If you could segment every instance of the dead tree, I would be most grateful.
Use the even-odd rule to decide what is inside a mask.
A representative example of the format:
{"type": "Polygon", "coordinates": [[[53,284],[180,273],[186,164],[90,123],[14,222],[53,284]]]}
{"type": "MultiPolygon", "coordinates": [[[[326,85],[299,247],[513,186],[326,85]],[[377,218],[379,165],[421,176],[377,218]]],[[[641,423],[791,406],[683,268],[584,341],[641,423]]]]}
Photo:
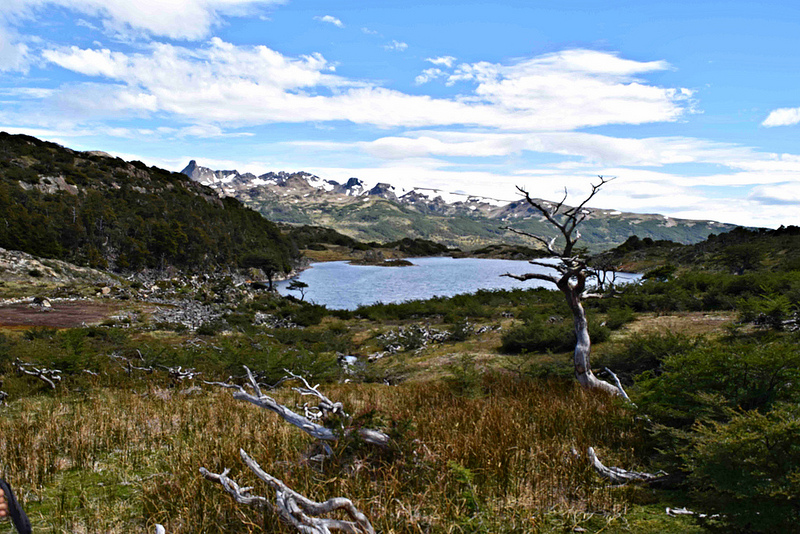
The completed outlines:
{"type": "Polygon", "coordinates": [[[601,282],[605,280],[587,264],[587,259],[575,251],[575,246],[580,236],[577,226],[585,220],[589,212],[584,207],[611,178],[600,177],[599,183],[591,185],[591,191],[581,203],[573,208],[563,205],[567,198],[566,188],[562,200],[553,206],[549,206],[543,202],[532,198],[524,188],[517,188],[524,196],[527,203],[541,213],[547,222],[558,230],[565,243],[561,249],[556,247],[557,236],[550,239],[506,226],[509,231],[532,238],[545,246],[548,252],[560,260],[555,264],[532,260],[531,264],[557,272],[553,273],[528,273],[521,275],[507,273],[503,275],[522,281],[534,279],[554,283],[564,295],[568,305],[573,314],[576,343],[573,359],[575,374],[578,381],[583,387],[601,389],[615,395],[621,394],[627,397],[620,386],[615,386],[599,379],[592,372],[590,366],[590,355],[591,343],[586,315],[581,301],[586,298],[601,296],[603,289],[601,282]],[[593,278],[599,281],[594,292],[588,290],[587,282],[593,278]]]}
{"type": "Polygon", "coordinates": [[[203,476],[212,481],[217,482],[240,503],[260,507],[267,507],[277,513],[282,520],[304,534],[329,534],[333,531],[339,531],[349,534],[376,534],[368,519],[349,499],[341,497],[332,498],[322,503],[313,501],[291,489],[280,480],[266,473],[244,450],[240,449],[240,454],[243,460],[256,475],[276,492],[276,501],[273,505],[265,497],[249,493],[254,488],[242,487],[228,476],[229,470],[225,468],[221,474],[212,473],[201,467],[200,471],[203,476]],[[351,520],[318,517],[324,514],[330,514],[342,509],[351,520]]]}

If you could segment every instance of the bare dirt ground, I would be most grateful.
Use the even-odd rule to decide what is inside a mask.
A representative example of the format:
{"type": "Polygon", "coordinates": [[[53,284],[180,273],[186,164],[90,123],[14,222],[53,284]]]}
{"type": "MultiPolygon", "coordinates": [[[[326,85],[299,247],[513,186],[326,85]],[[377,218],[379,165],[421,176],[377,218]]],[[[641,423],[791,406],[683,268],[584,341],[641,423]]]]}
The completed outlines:
{"type": "Polygon", "coordinates": [[[22,327],[26,328],[35,327],[68,328],[78,327],[85,323],[86,325],[96,324],[101,322],[118,311],[119,306],[112,303],[101,303],[85,301],[67,301],[65,302],[53,302],[51,310],[45,311],[32,307],[28,304],[14,304],[0,307],[0,327],[22,327]]]}

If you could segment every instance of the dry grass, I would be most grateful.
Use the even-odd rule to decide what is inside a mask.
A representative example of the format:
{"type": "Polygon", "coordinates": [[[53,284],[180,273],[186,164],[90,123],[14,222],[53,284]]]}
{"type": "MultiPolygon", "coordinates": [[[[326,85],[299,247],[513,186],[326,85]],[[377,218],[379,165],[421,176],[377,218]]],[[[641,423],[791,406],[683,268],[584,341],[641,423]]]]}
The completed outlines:
{"type": "MultiPolygon", "coordinates": [[[[324,390],[371,426],[381,426],[395,437],[391,449],[379,452],[359,443],[337,444],[334,457],[321,466],[305,459],[314,445],[308,437],[268,412],[233,399],[228,391],[209,390],[191,397],[172,390],[152,388],[140,395],[128,390],[100,389],[54,397],[19,399],[0,415],[0,468],[22,491],[36,532],[152,532],[154,523],[164,523],[169,533],[220,532],[291,532],[268,514],[236,505],[222,489],[198,475],[201,465],[215,472],[231,467],[233,477],[266,493],[238,458],[238,448],[245,448],[265,469],[315,500],[345,494],[367,513],[378,530],[385,533],[452,532],[535,532],[579,524],[597,513],[616,518],[625,506],[624,496],[607,488],[571,450],[584,451],[593,444],[610,463],[635,467],[634,449],[637,435],[625,407],[600,395],[585,392],[571,383],[526,380],[495,374],[477,384],[481,394],[474,398],[457,396],[447,383],[418,383],[392,387],[373,385],[331,385],[324,390]]],[[[276,395],[292,406],[300,399],[287,389],[276,395]]]]}

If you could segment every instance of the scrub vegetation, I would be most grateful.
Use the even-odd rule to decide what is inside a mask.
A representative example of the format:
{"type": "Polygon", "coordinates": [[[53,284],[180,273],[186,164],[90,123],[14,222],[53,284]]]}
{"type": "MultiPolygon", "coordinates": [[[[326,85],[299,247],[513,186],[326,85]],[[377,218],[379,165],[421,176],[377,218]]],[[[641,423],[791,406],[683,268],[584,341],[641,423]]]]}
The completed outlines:
{"type": "MultiPolygon", "coordinates": [[[[586,301],[592,323],[597,373],[607,366],[619,374],[636,406],[577,385],[571,373],[568,312],[560,292],[546,290],[480,291],[475,294],[338,311],[265,292],[232,306],[216,325],[196,330],[149,323],[146,311],[137,322],[109,318],[100,325],[77,328],[6,328],[0,338],[0,366],[9,400],[0,413],[0,470],[19,487],[36,532],[150,532],[158,522],[170,532],[293,532],[270,512],[237,504],[219,487],[199,475],[200,466],[217,473],[228,467],[236,480],[267,492],[239,460],[239,447],[297,491],[320,501],[341,494],[355,501],[379,532],[618,532],[793,531],[799,511],[796,482],[800,469],[796,405],[800,398],[800,339],[793,329],[800,275],[797,271],[726,273],[723,269],[712,273],[686,269],[668,278],[650,278],[611,299],[586,301]],[[319,451],[315,441],[269,412],[233,399],[229,391],[201,381],[243,380],[243,364],[254,370],[262,383],[277,383],[290,371],[310,378],[331,398],[342,402],[360,424],[389,433],[392,444],[384,450],[349,440],[338,442],[323,463],[310,459],[319,451]],[[613,487],[590,467],[585,451],[594,446],[605,464],[673,475],[667,488],[613,487]],[[13,372],[16,359],[63,371],[55,390],[40,379],[13,372]],[[202,374],[190,380],[171,379],[166,367],[191,367],[202,374]],[[664,507],[687,507],[708,516],[669,517],[664,507]],[[300,327],[258,325],[257,314],[265,314],[300,327]],[[340,353],[356,356],[354,365],[337,361],[340,353]],[[149,371],[126,368],[122,357],[149,371]]],[[[291,408],[306,402],[285,383],[269,393],[291,408]]]]}

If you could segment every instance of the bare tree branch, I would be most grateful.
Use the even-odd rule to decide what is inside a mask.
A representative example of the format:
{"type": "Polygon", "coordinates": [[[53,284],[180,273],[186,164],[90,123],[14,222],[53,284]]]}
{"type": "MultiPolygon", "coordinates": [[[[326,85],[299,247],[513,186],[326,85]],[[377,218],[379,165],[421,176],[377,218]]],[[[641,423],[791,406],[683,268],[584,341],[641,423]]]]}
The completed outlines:
{"type": "Polygon", "coordinates": [[[609,479],[612,483],[619,484],[624,484],[630,482],[649,482],[657,479],[662,475],[641,472],[629,471],[615,467],[608,467],[602,464],[592,447],[588,447],[588,456],[593,468],[603,477],[609,479]]]}
{"type": "Polygon", "coordinates": [[[304,534],[331,534],[331,531],[339,531],[348,534],[375,534],[374,529],[366,516],[349,499],[342,497],[333,498],[321,503],[313,501],[286,486],[282,481],[265,472],[244,450],[240,449],[240,454],[243,460],[253,472],[276,492],[276,504],[269,503],[266,498],[251,494],[252,487],[243,488],[227,476],[230,470],[226,469],[220,474],[214,474],[204,468],[200,468],[201,474],[210,480],[220,483],[238,502],[262,507],[267,506],[278,513],[282,520],[291,525],[304,534]],[[324,514],[330,514],[339,510],[344,511],[351,520],[318,517],[324,514]]]}
{"type": "Polygon", "coordinates": [[[55,369],[36,368],[36,364],[28,363],[23,362],[17,358],[13,364],[19,374],[23,374],[36,377],[47,383],[52,389],[56,389],[56,382],[60,382],[62,378],[60,375],[62,371],[55,369]]]}
{"type": "Polygon", "coordinates": [[[220,483],[226,491],[231,494],[238,503],[248,505],[252,505],[261,507],[269,504],[268,500],[264,497],[250,494],[252,487],[240,487],[238,483],[227,476],[230,471],[227,467],[219,474],[213,473],[201,466],[200,473],[209,480],[220,483]]]}
{"type": "Polygon", "coordinates": [[[545,246],[549,253],[553,255],[560,255],[554,248],[556,237],[554,237],[549,240],[531,233],[527,232],[508,226],[502,228],[504,229],[520,235],[531,238],[538,241],[545,246]]]}
{"type": "MultiPolygon", "coordinates": [[[[356,429],[344,429],[343,433],[339,433],[289,409],[271,397],[262,393],[258,383],[250,369],[245,366],[251,386],[256,394],[251,394],[242,387],[230,384],[216,384],[222,387],[238,390],[233,393],[233,397],[238,400],[244,400],[262,408],[269,410],[275,413],[287,422],[297,427],[313,437],[325,441],[337,441],[344,435],[348,435],[355,432],[366,442],[374,445],[387,446],[390,440],[388,435],[380,431],[362,428],[356,429]]],[[[304,379],[304,383],[307,387],[302,391],[315,392],[317,393],[308,393],[324,399],[331,407],[331,412],[341,403],[335,403],[316,390],[316,385],[313,389],[304,379]]]]}
{"type": "Polygon", "coordinates": [[[165,366],[161,365],[160,367],[166,369],[171,379],[176,381],[191,380],[202,373],[197,371],[193,368],[182,369],[182,366],[172,367],[165,366]]]}
{"type": "Polygon", "coordinates": [[[608,367],[604,367],[605,371],[614,379],[615,384],[619,391],[619,394],[629,402],[633,404],[630,398],[625,391],[617,375],[611,371],[608,367]]]}
{"type": "MultiPolygon", "coordinates": [[[[131,360],[117,353],[113,353],[108,356],[114,360],[125,370],[127,374],[131,374],[133,370],[138,370],[150,373],[156,370],[152,367],[141,367],[133,365],[131,360]]],[[[140,352],[137,349],[137,353],[139,353],[140,359],[143,359],[140,352]]]]}
{"type": "Polygon", "coordinates": [[[510,273],[506,273],[499,276],[512,278],[521,281],[525,281],[535,279],[553,283],[555,284],[558,283],[558,278],[554,276],[540,273],[528,273],[521,275],[517,275],[510,273]]]}
{"type": "Polygon", "coordinates": [[[309,395],[317,397],[320,401],[318,408],[323,418],[330,414],[341,415],[348,417],[348,415],[344,410],[341,402],[333,402],[318,390],[319,384],[311,387],[305,378],[284,369],[291,378],[302,381],[305,387],[302,388],[296,387],[292,389],[304,396],[309,395]]]}

